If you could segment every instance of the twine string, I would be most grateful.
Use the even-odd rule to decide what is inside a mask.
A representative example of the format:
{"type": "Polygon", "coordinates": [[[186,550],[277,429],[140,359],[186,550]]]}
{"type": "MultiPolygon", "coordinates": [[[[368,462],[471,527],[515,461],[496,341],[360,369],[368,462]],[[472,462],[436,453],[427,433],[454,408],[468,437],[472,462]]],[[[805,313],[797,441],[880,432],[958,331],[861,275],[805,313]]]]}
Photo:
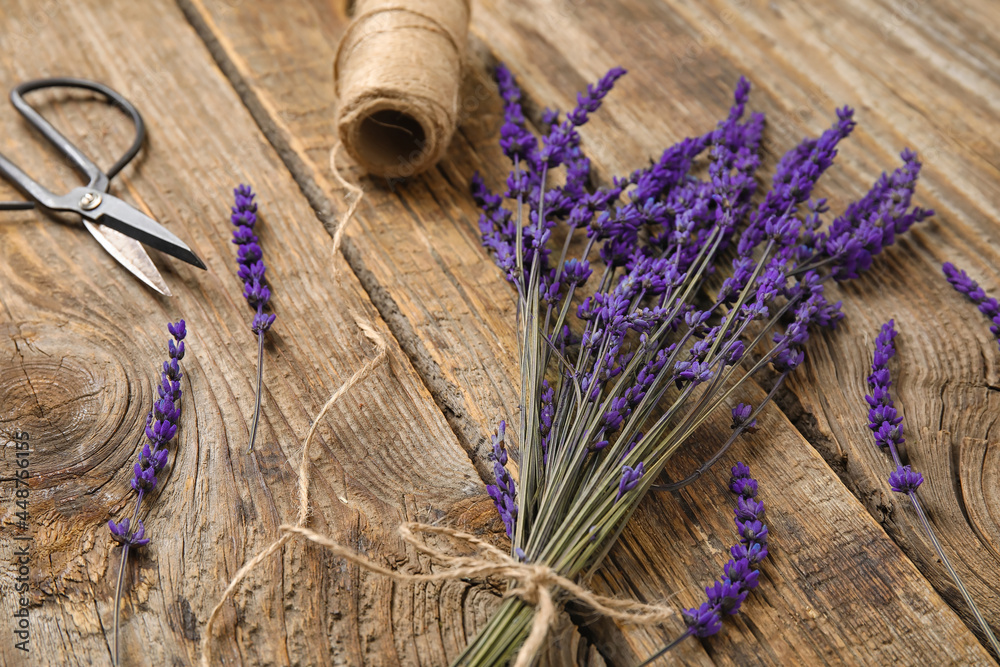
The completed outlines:
{"type": "MultiPolygon", "coordinates": [[[[370,359],[333,393],[317,414],[303,442],[301,458],[298,471],[298,495],[299,503],[297,521],[294,527],[304,527],[309,515],[309,495],[310,476],[309,469],[311,445],[319,425],[330,408],[352,387],[371,373],[387,357],[387,346],[385,338],[367,321],[355,315],[355,322],[362,331],[376,346],[376,355],[370,359]]],[[[212,611],[207,622],[201,645],[201,667],[208,667],[211,663],[211,640],[215,626],[224,604],[231,596],[243,579],[266,559],[285,545],[291,538],[293,533],[282,531],[281,536],[256,555],[239,569],[227,586],[221,598],[212,611]]]]}
{"type": "Polygon", "coordinates": [[[332,254],[333,277],[337,277],[339,272],[339,264],[337,260],[345,231],[349,222],[353,217],[364,196],[364,192],[361,187],[347,180],[342,174],[337,161],[337,155],[343,144],[338,140],[330,152],[330,167],[339,184],[352,195],[348,208],[337,225],[333,235],[332,254]]]}
{"type": "Polygon", "coordinates": [[[583,603],[599,614],[615,620],[636,625],[650,625],[662,623],[675,615],[674,608],[664,605],[648,604],[596,594],[544,564],[523,562],[470,534],[453,528],[407,521],[399,526],[398,533],[403,542],[430,558],[444,570],[423,574],[411,574],[387,568],[360,555],[355,551],[331,538],[301,525],[283,525],[278,529],[286,536],[296,535],[327,549],[337,556],[365,570],[404,583],[439,582],[470,579],[481,580],[496,576],[517,582],[515,587],[509,589],[504,597],[517,597],[536,609],[529,634],[518,655],[514,667],[528,667],[536,654],[542,649],[549,629],[556,619],[557,611],[554,595],[558,591],[570,599],[583,603]],[[462,556],[429,546],[418,538],[417,534],[434,534],[476,549],[476,556],[462,556]]]}

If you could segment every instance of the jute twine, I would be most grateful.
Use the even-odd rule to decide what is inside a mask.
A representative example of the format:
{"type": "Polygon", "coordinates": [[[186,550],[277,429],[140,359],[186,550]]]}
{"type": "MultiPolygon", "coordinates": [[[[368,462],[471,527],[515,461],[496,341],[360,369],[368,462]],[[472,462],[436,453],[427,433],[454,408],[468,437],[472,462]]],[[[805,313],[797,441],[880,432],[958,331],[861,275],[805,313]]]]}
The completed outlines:
{"type": "Polygon", "coordinates": [[[341,185],[352,197],[347,210],[336,227],[334,234],[331,255],[333,271],[333,277],[339,279],[340,264],[338,260],[344,234],[348,224],[352,219],[364,196],[364,192],[361,187],[350,182],[343,176],[337,162],[337,155],[343,144],[339,140],[330,151],[330,167],[335,177],[341,185]]]}
{"type": "Polygon", "coordinates": [[[351,157],[369,173],[390,178],[405,178],[427,169],[444,154],[456,126],[459,109],[459,94],[469,18],[469,0],[358,0],[354,18],[341,39],[334,61],[334,80],[338,103],[336,124],[339,136],[351,157]]]}
{"type": "MultiPolygon", "coordinates": [[[[243,580],[262,563],[296,536],[323,547],[360,568],[405,583],[455,581],[499,576],[515,583],[506,593],[506,597],[516,597],[535,608],[530,631],[516,658],[515,667],[528,667],[544,645],[549,629],[556,621],[558,611],[554,596],[583,603],[602,615],[626,623],[645,625],[659,624],[674,616],[675,612],[671,606],[641,603],[598,595],[544,564],[523,562],[471,534],[448,527],[409,522],[399,525],[398,532],[404,542],[431,559],[442,570],[428,574],[410,574],[387,568],[360,555],[352,549],[306,527],[309,516],[310,448],[317,429],[328,411],[348,390],[371,373],[388,356],[385,338],[367,321],[355,315],[355,321],[366,337],[375,344],[376,354],[332,394],[317,414],[303,442],[298,471],[298,513],[295,525],[283,524],[279,527],[280,536],[241,567],[230,581],[208,619],[201,643],[201,667],[210,667],[212,656],[212,641],[221,610],[243,580]],[[431,534],[449,538],[473,550],[473,556],[456,555],[427,545],[417,538],[417,534],[431,534]]],[[[333,252],[335,261],[344,228],[353,215],[363,195],[361,188],[348,182],[337,169],[336,154],[340,147],[338,143],[331,152],[331,167],[342,186],[355,196],[334,234],[333,252]]]]}

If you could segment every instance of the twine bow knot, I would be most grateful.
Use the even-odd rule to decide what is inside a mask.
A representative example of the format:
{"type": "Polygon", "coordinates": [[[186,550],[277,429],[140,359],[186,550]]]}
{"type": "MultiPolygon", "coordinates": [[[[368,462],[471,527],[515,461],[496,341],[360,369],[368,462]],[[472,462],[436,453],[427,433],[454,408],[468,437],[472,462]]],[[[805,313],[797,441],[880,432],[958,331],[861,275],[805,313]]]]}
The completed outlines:
{"type": "Polygon", "coordinates": [[[411,522],[399,525],[398,533],[405,543],[443,567],[442,571],[426,574],[411,574],[383,567],[330,538],[299,525],[281,525],[280,530],[285,536],[298,535],[331,551],[336,555],[370,572],[380,574],[401,582],[434,582],[476,579],[499,576],[518,583],[506,592],[505,597],[517,597],[536,609],[530,631],[517,657],[513,667],[528,667],[534,657],[543,647],[549,629],[558,616],[555,595],[583,603],[604,616],[627,623],[645,625],[658,624],[675,615],[675,610],[671,606],[644,603],[599,595],[584,587],[545,564],[519,561],[507,553],[471,534],[448,527],[411,522]],[[420,533],[442,536],[476,550],[476,556],[458,555],[429,545],[416,537],[420,533]]]}

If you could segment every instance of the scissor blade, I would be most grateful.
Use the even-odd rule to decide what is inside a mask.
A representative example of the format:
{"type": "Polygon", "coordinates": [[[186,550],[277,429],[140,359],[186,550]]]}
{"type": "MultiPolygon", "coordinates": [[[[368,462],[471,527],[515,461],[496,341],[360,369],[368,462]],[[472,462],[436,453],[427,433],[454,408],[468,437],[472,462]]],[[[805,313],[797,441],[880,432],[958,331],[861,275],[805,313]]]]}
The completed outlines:
{"type": "Polygon", "coordinates": [[[169,288],[144,249],[141,243],[109,227],[95,224],[84,218],[84,224],[88,230],[94,237],[115,259],[140,280],[156,291],[167,296],[173,296],[169,288]]]}
{"type": "Polygon", "coordinates": [[[79,209],[78,211],[84,218],[111,228],[144,244],[202,269],[206,269],[205,265],[185,243],[157,222],[123,201],[107,193],[100,193],[100,204],[90,209],[79,209]]]}

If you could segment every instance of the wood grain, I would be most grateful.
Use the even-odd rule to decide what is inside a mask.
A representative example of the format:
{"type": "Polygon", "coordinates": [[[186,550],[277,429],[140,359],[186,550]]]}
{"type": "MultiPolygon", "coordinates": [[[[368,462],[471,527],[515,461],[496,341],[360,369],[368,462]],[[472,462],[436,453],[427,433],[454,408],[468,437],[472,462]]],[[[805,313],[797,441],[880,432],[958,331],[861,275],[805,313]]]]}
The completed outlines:
{"type": "MultiPolygon", "coordinates": [[[[615,63],[632,70],[584,136],[602,178],[634,167],[674,140],[709,127],[724,111],[739,71],[750,74],[757,85],[752,104],[770,115],[767,143],[770,165],[802,135],[824,128],[838,102],[857,102],[865,123],[879,112],[859,89],[872,85],[870,70],[839,81],[828,66],[817,66],[830,51],[811,52],[817,41],[828,40],[827,22],[849,33],[850,23],[836,15],[794,22],[794,34],[785,34],[784,5],[741,2],[693,6],[683,3],[536,1],[478,3],[473,15],[476,56],[466,86],[469,114],[444,161],[434,170],[405,184],[362,181],[368,193],[344,254],[423,377],[485,479],[490,479],[482,444],[499,413],[510,416],[515,403],[511,295],[477,246],[476,217],[465,190],[472,170],[480,169],[491,184],[501,182],[503,161],[494,145],[499,107],[493,92],[483,98],[484,68],[495,57],[506,61],[519,76],[536,115],[543,105],[571,106],[574,93],[615,63]]],[[[738,451],[761,475],[774,525],[779,554],[767,568],[767,585],[734,628],[718,639],[684,646],[684,662],[752,664],[930,662],[936,664],[991,663],[988,656],[855,498],[819,456],[824,449],[801,406],[840,374],[816,360],[785,403],[800,432],[775,410],[768,430],[738,451]]],[[[182,5],[317,209],[332,223],[343,208],[327,164],[334,104],[328,62],[346,19],[338,3],[305,2],[290,10],[234,9],[213,0],[182,0],[182,5]]],[[[675,594],[687,606],[698,602],[698,589],[717,575],[732,531],[722,471],[685,493],[647,502],[597,578],[604,591],[650,599],[675,594]]],[[[864,189],[880,168],[890,166],[907,133],[889,127],[899,119],[879,119],[845,149],[824,189],[837,208],[864,189]]],[[[611,664],[629,664],[665,642],[679,627],[659,633],[617,628],[597,620],[583,629],[611,664]]],[[[927,239],[919,235],[890,252],[889,265],[846,292],[849,303],[869,303],[896,263],[913,262],[914,248],[927,239]]],[[[859,383],[867,352],[859,329],[847,327],[812,347],[838,347],[851,355],[859,383]]],[[[684,473],[718,440],[720,422],[704,433],[704,445],[679,458],[672,472],[684,473]]],[[[922,201],[940,206],[934,183],[941,170],[929,171],[922,201]]],[[[862,425],[865,413],[852,404],[849,415],[862,425]]],[[[916,553],[897,531],[889,531],[912,555],[916,553]]],[[[850,36],[841,33],[838,44],[851,44],[850,36]]],[[[926,572],[935,565],[917,557],[926,572]]],[[[983,237],[970,229],[965,240],[983,237]]],[[[895,305],[904,309],[912,294],[895,305]]]]}
{"type": "MultiPolygon", "coordinates": [[[[5,564],[12,513],[13,450],[6,446],[10,431],[27,431],[33,444],[31,619],[33,634],[28,660],[6,636],[0,644],[0,664],[84,665],[109,663],[114,579],[119,558],[104,523],[123,516],[133,497],[128,481],[166,344],[165,322],[184,316],[189,328],[181,425],[176,447],[145,518],[154,541],[131,565],[123,611],[123,661],[127,664],[193,664],[207,613],[238,566],[274,538],[278,525],[293,518],[300,439],[327,396],[375,353],[353,320],[363,316],[390,335],[353,274],[331,280],[328,234],[195,32],[174,3],[113,1],[56,4],[39,20],[36,2],[4,2],[2,12],[11,29],[0,36],[0,88],[35,77],[69,73],[106,82],[132,99],[144,114],[150,136],[141,158],[117,179],[112,191],[148,212],[189,243],[208,265],[206,273],[162,257],[156,259],[177,298],[159,298],[126,273],[72,220],[60,222],[34,212],[4,214],[0,227],[0,418],[4,436],[2,510],[5,564]],[[229,239],[230,188],[239,181],[250,181],[259,192],[262,236],[278,318],[267,344],[262,428],[254,455],[246,453],[256,355],[229,239]]],[[[333,407],[314,450],[312,524],[378,561],[419,572],[428,566],[400,543],[394,528],[406,519],[453,521],[479,531],[497,528],[482,482],[407,357],[391,342],[389,360],[333,407]]],[[[250,578],[227,609],[216,653],[221,664],[441,664],[460,649],[496,603],[495,591],[461,582],[435,586],[397,586],[333,561],[320,550],[293,543],[250,578]]],[[[64,99],[57,94],[37,101],[45,114],[104,165],[131,139],[131,129],[104,105],[64,99]]],[[[0,109],[0,149],[58,191],[78,181],[10,108],[0,109]]],[[[5,565],[0,613],[9,619],[15,603],[5,565]]],[[[0,199],[15,194],[4,184],[0,199]]]]}

